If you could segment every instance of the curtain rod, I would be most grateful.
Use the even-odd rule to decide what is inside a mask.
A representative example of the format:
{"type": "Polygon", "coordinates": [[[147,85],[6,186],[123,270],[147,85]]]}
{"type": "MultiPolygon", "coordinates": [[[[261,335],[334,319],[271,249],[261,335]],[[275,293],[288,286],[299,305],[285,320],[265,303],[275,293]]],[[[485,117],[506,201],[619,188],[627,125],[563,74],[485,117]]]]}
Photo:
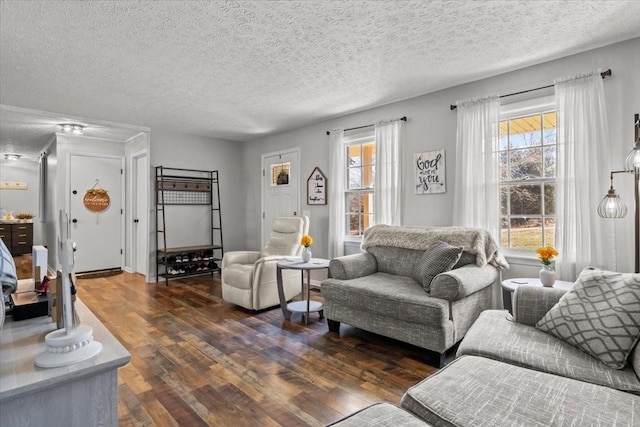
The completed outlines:
{"type": "MultiPolygon", "coordinates": [[[[360,129],[376,125],[374,124],[371,124],[367,125],[355,127],[344,129],[344,131],[347,131],[360,129]]],[[[405,116],[403,116],[403,117],[395,119],[390,120],[393,121],[400,120],[404,121],[407,121],[407,117],[405,116]]],[[[330,131],[326,131],[326,134],[329,135],[332,133],[330,131]]]]}
{"type": "MultiPolygon", "coordinates": [[[[540,90],[553,87],[555,86],[552,84],[548,85],[531,89],[521,91],[507,94],[503,95],[500,95],[499,98],[502,98],[526,93],[540,90]]],[[[611,69],[609,69],[600,73],[600,74],[603,79],[608,76],[612,76],[612,72],[611,69]]],[[[457,105],[451,104],[450,108],[452,111],[457,109],[457,105]]]]}

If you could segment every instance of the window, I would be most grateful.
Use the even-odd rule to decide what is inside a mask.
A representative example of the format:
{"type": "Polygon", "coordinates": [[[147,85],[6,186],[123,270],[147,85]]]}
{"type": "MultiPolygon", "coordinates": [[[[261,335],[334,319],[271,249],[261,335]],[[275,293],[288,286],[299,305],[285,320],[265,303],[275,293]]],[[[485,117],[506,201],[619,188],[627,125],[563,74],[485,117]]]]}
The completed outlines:
{"type": "Polygon", "coordinates": [[[273,187],[283,185],[288,185],[289,181],[290,166],[290,162],[286,162],[284,163],[271,165],[271,186],[273,187]]]}
{"type": "Polygon", "coordinates": [[[557,156],[556,117],[555,106],[548,104],[542,107],[538,106],[537,111],[502,113],[500,124],[499,157],[501,244],[503,249],[534,250],[538,247],[555,244],[556,207],[556,160],[557,156]]]}
{"type": "Polygon", "coordinates": [[[346,161],[345,199],[346,217],[346,238],[357,238],[362,236],[365,229],[373,225],[374,211],[375,146],[375,131],[371,129],[364,132],[359,132],[345,137],[346,161]]]}

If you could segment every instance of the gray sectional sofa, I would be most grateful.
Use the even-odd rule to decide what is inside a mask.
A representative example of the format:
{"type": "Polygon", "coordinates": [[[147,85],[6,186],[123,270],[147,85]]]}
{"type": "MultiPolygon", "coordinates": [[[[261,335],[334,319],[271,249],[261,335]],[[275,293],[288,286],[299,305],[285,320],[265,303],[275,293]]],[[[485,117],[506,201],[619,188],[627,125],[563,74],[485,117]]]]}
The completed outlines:
{"type": "Polygon", "coordinates": [[[533,326],[557,303],[564,292],[549,288],[519,287],[514,296],[515,315],[511,317],[505,310],[490,310],[483,312],[467,333],[457,352],[458,358],[443,369],[408,390],[402,398],[400,408],[387,403],[374,405],[333,424],[340,427],[365,425],[388,426],[496,427],[531,426],[630,427],[640,425],[640,350],[637,343],[627,358],[627,366],[622,369],[613,369],[581,350],[533,326]]]}
{"type": "MultiPolygon", "coordinates": [[[[497,306],[496,295],[500,295],[498,263],[508,266],[501,257],[490,235],[484,230],[458,227],[405,227],[375,226],[366,230],[362,246],[367,252],[333,259],[330,263],[330,279],[322,281],[321,290],[324,300],[324,312],[331,331],[338,332],[341,322],[375,333],[419,346],[430,351],[436,366],[441,367],[445,362],[445,352],[461,340],[482,311],[497,306]],[[430,249],[444,241],[449,242],[460,250],[451,258],[452,263],[432,271],[428,257],[430,249]],[[423,279],[425,273],[433,276],[428,286],[423,279]],[[420,266],[431,270],[426,272],[420,266]]],[[[438,263],[442,258],[437,257],[433,262],[438,263]]]]}

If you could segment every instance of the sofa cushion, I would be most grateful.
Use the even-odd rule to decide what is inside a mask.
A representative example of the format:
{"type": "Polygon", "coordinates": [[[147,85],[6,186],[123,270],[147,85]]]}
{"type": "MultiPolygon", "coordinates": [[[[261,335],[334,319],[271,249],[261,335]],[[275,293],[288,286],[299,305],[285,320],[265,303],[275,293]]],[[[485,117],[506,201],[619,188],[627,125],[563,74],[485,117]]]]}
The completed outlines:
{"type": "Polygon", "coordinates": [[[352,427],[374,426],[378,427],[424,427],[429,425],[409,412],[394,405],[389,403],[378,403],[365,408],[327,426],[352,427]]]}
{"type": "Polygon", "coordinates": [[[555,375],[539,372],[481,357],[465,356],[455,360],[446,367],[409,389],[402,398],[401,406],[434,426],[476,427],[481,426],[501,427],[526,426],[552,426],[556,427],[583,426],[632,427],[638,420],[638,397],[628,393],[555,375]]]}
{"type": "Polygon", "coordinates": [[[467,251],[463,251],[459,259],[452,269],[456,269],[464,266],[472,264],[472,265],[476,265],[476,255],[471,253],[467,251]]]}
{"type": "Polygon", "coordinates": [[[512,321],[507,311],[497,310],[487,310],[482,313],[466,334],[457,351],[457,356],[468,355],[480,356],[539,371],[558,375],[625,391],[640,394],[640,381],[631,367],[620,370],[612,369],[579,349],[551,335],[545,333],[531,326],[512,321]]]}
{"type": "Polygon", "coordinates": [[[397,275],[412,277],[413,271],[415,265],[423,255],[424,251],[420,250],[402,248],[386,246],[376,246],[367,248],[367,252],[376,257],[377,271],[397,275]]]}
{"type": "Polygon", "coordinates": [[[627,274],[595,269],[582,271],[572,290],[566,293],[554,307],[536,324],[537,328],[569,343],[597,358],[611,368],[622,369],[626,364],[628,356],[640,337],[640,274],[627,274]]]}
{"type": "Polygon", "coordinates": [[[435,325],[439,327],[449,319],[449,305],[447,301],[431,297],[425,293],[421,285],[410,277],[393,275],[381,272],[347,281],[328,279],[322,282],[321,292],[326,302],[336,301],[357,313],[375,313],[380,316],[427,325],[435,325]]]}
{"type": "Polygon", "coordinates": [[[428,291],[434,278],[439,274],[450,270],[459,260],[463,251],[463,247],[459,247],[453,246],[445,242],[437,242],[430,247],[425,251],[420,259],[416,264],[414,268],[412,277],[421,284],[426,291],[428,291]]]}

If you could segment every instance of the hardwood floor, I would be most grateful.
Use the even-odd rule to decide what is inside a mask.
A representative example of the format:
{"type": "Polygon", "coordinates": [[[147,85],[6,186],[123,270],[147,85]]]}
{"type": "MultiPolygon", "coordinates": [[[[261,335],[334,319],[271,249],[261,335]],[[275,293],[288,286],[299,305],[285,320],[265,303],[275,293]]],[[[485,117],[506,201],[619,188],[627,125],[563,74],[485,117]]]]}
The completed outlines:
{"type": "MultiPolygon", "coordinates": [[[[146,284],[141,276],[125,273],[112,277],[78,280],[78,295],[132,355],[131,362],[119,370],[119,426],[317,426],[329,423],[375,402],[386,401],[398,404],[403,393],[410,387],[436,371],[428,362],[424,350],[343,325],[339,336],[328,331],[326,320],[312,314],[307,326],[298,315],[285,322],[279,308],[260,312],[251,312],[222,301],[219,276],[207,276],[171,281],[167,288],[164,283],[146,284]]],[[[20,277],[31,277],[31,255],[15,257],[20,277]]],[[[314,298],[322,299],[316,291],[314,298]]]]}

